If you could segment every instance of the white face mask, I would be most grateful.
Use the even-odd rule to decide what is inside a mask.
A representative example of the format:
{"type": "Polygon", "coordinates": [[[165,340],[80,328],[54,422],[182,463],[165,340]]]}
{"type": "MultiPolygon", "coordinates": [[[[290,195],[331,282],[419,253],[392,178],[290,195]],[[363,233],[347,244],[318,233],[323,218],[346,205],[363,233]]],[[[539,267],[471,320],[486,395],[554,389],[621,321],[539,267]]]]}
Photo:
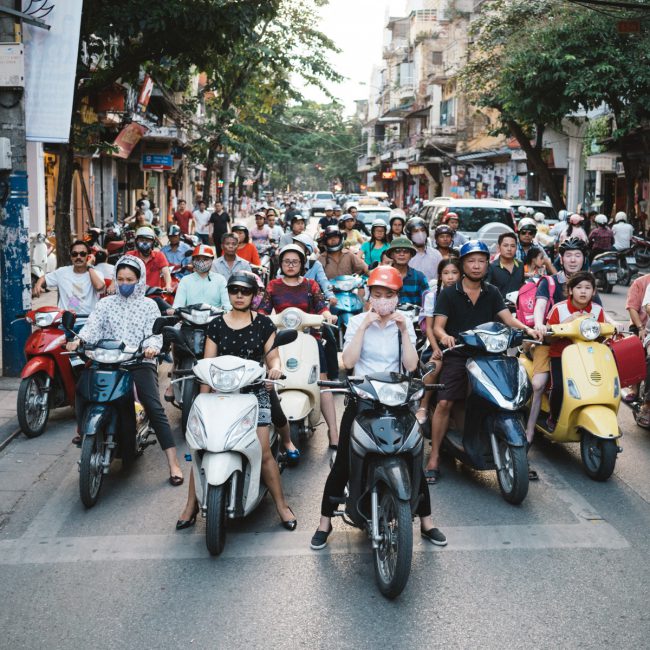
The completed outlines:
{"type": "Polygon", "coordinates": [[[419,232],[413,233],[412,238],[413,243],[417,245],[423,245],[427,242],[427,237],[426,233],[422,231],[417,231],[419,232]]]}
{"type": "Polygon", "coordinates": [[[381,298],[370,296],[369,301],[372,309],[380,316],[387,316],[394,312],[397,306],[399,297],[395,296],[391,298],[381,298]]]}

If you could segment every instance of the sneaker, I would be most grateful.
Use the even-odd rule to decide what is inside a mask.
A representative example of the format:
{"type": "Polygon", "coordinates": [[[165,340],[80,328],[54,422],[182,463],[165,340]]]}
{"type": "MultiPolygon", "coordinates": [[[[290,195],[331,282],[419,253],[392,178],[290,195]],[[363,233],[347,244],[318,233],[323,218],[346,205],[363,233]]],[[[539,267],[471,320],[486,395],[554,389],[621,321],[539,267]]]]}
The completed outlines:
{"type": "Polygon", "coordinates": [[[447,539],[445,535],[437,528],[433,528],[427,531],[421,530],[421,536],[426,540],[435,545],[440,546],[447,546],[447,539]]]}
{"type": "Polygon", "coordinates": [[[320,550],[324,548],[327,544],[328,538],[332,531],[331,527],[329,531],[317,530],[313,536],[310,543],[310,548],[313,550],[320,550]]]}

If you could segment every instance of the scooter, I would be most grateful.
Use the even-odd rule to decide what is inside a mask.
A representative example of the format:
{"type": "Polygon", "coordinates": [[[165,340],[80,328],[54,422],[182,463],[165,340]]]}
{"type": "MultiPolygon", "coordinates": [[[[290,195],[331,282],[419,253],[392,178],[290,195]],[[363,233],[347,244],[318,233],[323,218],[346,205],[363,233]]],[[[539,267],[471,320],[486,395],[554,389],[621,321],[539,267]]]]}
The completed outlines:
{"type": "MultiPolygon", "coordinates": [[[[229,355],[199,360],[193,370],[198,381],[209,386],[215,393],[200,393],[194,401],[189,417],[185,434],[187,443],[192,452],[194,478],[197,499],[201,512],[206,519],[206,544],[210,555],[219,555],[226,544],[226,520],[246,517],[257,507],[266,494],[267,488],[261,480],[261,467],[262,451],[257,434],[258,404],[256,396],[245,389],[267,381],[263,364],[229,355]]],[[[285,331],[277,333],[273,348],[295,341],[297,333],[285,331]]],[[[275,458],[279,458],[280,443],[275,428],[270,426],[270,448],[275,458]]],[[[169,334],[178,340],[181,334],[169,334]]],[[[165,331],[178,332],[172,328],[165,328],[165,331]]]]}
{"type": "Polygon", "coordinates": [[[468,466],[477,470],[495,470],[501,494],[507,502],[518,505],[526,498],[529,485],[527,446],[523,416],[523,410],[531,394],[531,385],[525,370],[519,364],[515,357],[507,356],[507,349],[521,345],[523,341],[523,331],[511,329],[500,323],[489,322],[459,334],[460,344],[442,352],[446,354],[452,349],[467,348],[471,354],[466,363],[469,386],[466,401],[454,403],[450,426],[443,443],[443,449],[468,466]]]}
{"type": "Polygon", "coordinates": [[[282,364],[282,372],[286,375],[286,379],[278,390],[282,403],[282,409],[289,422],[291,436],[291,440],[295,446],[300,448],[301,441],[311,436],[320,421],[320,390],[317,383],[320,376],[318,341],[308,333],[310,329],[320,329],[324,321],[323,316],[308,314],[297,308],[289,308],[279,314],[274,314],[270,318],[279,331],[292,330],[297,331],[297,336],[290,345],[286,345],[279,350],[282,364]]]}
{"type": "Polygon", "coordinates": [[[38,280],[46,274],[56,269],[56,256],[53,251],[53,247],[43,233],[30,234],[31,252],[31,276],[32,286],[34,286],[38,280]]]}
{"type": "MultiPolygon", "coordinates": [[[[96,345],[85,344],[77,349],[77,354],[91,364],[82,371],[78,384],[79,393],[87,401],[80,423],[80,434],[82,438],[79,466],[79,487],[81,501],[86,508],[94,507],[98,499],[104,476],[109,473],[113,458],[121,457],[123,464],[129,465],[149,446],[156,444],[156,438],[150,439],[153,432],[144,408],[138,402],[128,365],[143,360],[144,354],[141,350],[126,347],[123,342],[112,340],[101,340],[96,345]],[[136,430],[127,430],[120,422],[120,412],[131,395],[133,395],[136,418],[136,430]]],[[[63,314],[63,323],[67,333],[71,334],[70,311],[63,314]]]]}
{"type": "MultiPolygon", "coordinates": [[[[359,408],[351,430],[350,445],[350,472],[346,494],[332,498],[338,503],[345,501],[345,510],[336,512],[347,524],[365,531],[372,545],[376,582],[381,593],[391,599],[397,597],[406,586],[411,568],[413,538],[412,521],[420,501],[419,492],[423,452],[423,439],[411,407],[412,403],[423,396],[425,387],[421,380],[397,373],[380,373],[362,377],[350,377],[344,382],[320,381],[319,385],[333,392],[342,392],[358,400],[359,408]]],[[[426,389],[434,390],[438,386],[432,385],[426,389]]]]}
{"type": "MultiPolygon", "coordinates": [[[[553,431],[549,431],[546,420],[550,411],[548,396],[543,396],[540,414],[535,428],[551,441],[560,443],[579,442],[584,470],[590,478],[599,481],[606,481],[614,471],[617,456],[620,451],[617,441],[621,436],[617,420],[617,414],[621,398],[621,388],[616,364],[611,349],[596,339],[615,335],[615,326],[608,323],[598,323],[594,318],[584,317],[573,321],[549,327],[550,336],[569,338],[572,343],[562,352],[562,366],[564,394],[561,410],[553,431]]],[[[522,355],[519,360],[529,377],[532,377],[532,358],[522,355]]]]}
{"type": "Polygon", "coordinates": [[[637,267],[643,269],[650,267],[650,240],[641,235],[633,235],[631,242],[633,251],[637,267]]]}
{"type": "Polygon", "coordinates": [[[345,331],[351,317],[362,312],[364,306],[362,301],[357,292],[365,283],[362,277],[355,275],[342,275],[334,278],[331,285],[338,303],[331,308],[331,313],[338,317],[338,344],[339,350],[342,350],[345,336],[345,331]]]}
{"type": "MultiPolygon", "coordinates": [[[[34,327],[25,345],[25,354],[27,361],[21,373],[21,379],[17,396],[17,415],[20,428],[29,439],[39,436],[45,431],[51,409],[74,405],[76,381],[82,362],[77,356],[64,355],[65,336],[61,328],[64,311],[57,307],[48,306],[29,311],[23,318],[34,327]]],[[[71,313],[70,327],[76,325],[77,329],[85,322],[86,316],[77,317],[71,313]]]]}
{"type": "Polygon", "coordinates": [[[616,253],[615,251],[607,251],[609,252],[599,254],[595,256],[591,264],[590,268],[596,279],[596,288],[600,291],[607,294],[612,293],[613,288],[619,279],[619,265],[616,253]]]}

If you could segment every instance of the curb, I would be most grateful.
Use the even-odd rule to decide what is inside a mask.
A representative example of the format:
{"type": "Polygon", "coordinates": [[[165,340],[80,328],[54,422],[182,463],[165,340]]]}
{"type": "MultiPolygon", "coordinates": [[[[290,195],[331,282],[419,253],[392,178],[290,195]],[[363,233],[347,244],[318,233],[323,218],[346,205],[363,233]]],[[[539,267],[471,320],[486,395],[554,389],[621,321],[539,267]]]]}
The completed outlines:
{"type": "Polygon", "coordinates": [[[0,451],[2,451],[15,439],[22,433],[21,429],[17,427],[13,432],[8,434],[6,438],[0,442],[0,451]]]}

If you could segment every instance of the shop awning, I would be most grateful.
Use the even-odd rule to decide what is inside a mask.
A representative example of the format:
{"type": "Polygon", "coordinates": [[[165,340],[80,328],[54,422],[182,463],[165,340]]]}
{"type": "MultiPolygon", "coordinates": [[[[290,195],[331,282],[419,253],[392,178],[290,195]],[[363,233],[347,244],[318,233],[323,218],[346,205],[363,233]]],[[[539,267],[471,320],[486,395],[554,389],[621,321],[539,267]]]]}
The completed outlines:
{"type": "Polygon", "coordinates": [[[510,157],[512,152],[511,148],[505,147],[498,150],[489,150],[458,155],[455,158],[456,162],[466,162],[488,160],[505,156],[510,157]]]}

